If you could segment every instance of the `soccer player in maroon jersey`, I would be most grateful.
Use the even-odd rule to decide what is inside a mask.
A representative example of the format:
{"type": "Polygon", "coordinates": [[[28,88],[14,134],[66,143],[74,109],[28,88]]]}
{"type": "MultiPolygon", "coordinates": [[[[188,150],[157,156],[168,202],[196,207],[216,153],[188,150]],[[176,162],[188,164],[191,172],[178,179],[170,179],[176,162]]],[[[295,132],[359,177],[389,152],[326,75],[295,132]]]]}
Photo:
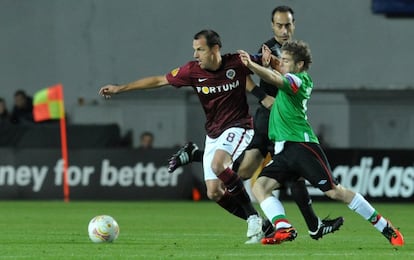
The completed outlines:
{"type": "MultiPolygon", "coordinates": [[[[234,163],[232,169],[237,172],[242,179],[250,179],[255,172],[263,162],[269,152],[272,156],[274,152],[273,146],[275,146],[268,136],[268,131],[270,108],[274,101],[269,98],[276,97],[278,90],[275,86],[260,79],[260,87],[256,87],[250,92],[254,95],[261,101],[268,98],[268,103],[261,102],[255,113],[254,120],[254,135],[252,140],[249,145],[240,157],[234,163]]],[[[283,184],[284,186],[290,188],[291,194],[302,214],[309,230],[309,235],[314,239],[320,239],[325,235],[338,230],[343,223],[344,219],[341,216],[333,219],[320,219],[315,213],[312,207],[312,201],[305,184],[304,180],[298,180],[283,184]]],[[[292,39],[295,29],[295,21],[294,12],[291,7],[282,5],[274,8],[271,14],[271,24],[273,32],[273,36],[263,44],[267,46],[273,56],[280,58],[282,44],[292,39]]],[[[198,149],[196,144],[190,142],[185,145],[169,159],[169,171],[171,172],[180,166],[185,165],[194,161],[202,161],[203,157],[203,151],[198,149]]],[[[272,229],[264,230],[267,236],[272,234],[272,229]]],[[[261,54],[262,49],[258,50],[261,54]]]]}
{"type": "MultiPolygon", "coordinates": [[[[186,87],[192,87],[198,96],[206,116],[205,128],[206,132],[205,151],[203,161],[204,177],[207,189],[207,196],[228,211],[234,215],[247,220],[248,226],[246,243],[255,243],[263,237],[262,224],[262,219],[254,208],[239,176],[231,169],[231,165],[248,145],[254,134],[253,125],[247,101],[246,90],[250,91],[256,86],[249,75],[253,74],[241,61],[238,54],[230,54],[220,55],[221,41],[219,36],[214,30],[202,30],[194,36],[193,42],[194,56],[195,60],[187,63],[180,67],[173,70],[165,75],[146,77],[124,85],[107,85],[102,87],[99,93],[108,99],[111,95],[127,91],[162,87],[167,85],[171,85],[177,88],[186,87]]],[[[253,60],[261,62],[256,55],[253,60]]],[[[264,98],[262,102],[267,102],[264,98]]]]}

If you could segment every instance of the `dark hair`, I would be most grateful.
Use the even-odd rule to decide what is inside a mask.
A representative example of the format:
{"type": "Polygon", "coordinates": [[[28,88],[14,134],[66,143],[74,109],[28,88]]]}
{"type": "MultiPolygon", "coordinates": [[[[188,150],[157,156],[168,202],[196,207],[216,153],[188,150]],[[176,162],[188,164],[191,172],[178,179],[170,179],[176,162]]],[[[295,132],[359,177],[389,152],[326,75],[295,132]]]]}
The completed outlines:
{"type": "Polygon", "coordinates": [[[23,90],[17,90],[14,94],[15,98],[16,96],[20,96],[27,97],[27,95],[25,91],[23,90]]]}
{"type": "Polygon", "coordinates": [[[293,23],[295,21],[294,14],[294,12],[292,8],[288,6],[277,6],[277,7],[273,9],[271,17],[271,21],[274,22],[273,20],[274,16],[275,13],[278,12],[284,13],[287,12],[291,13],[293,19],[293,23]]]}
{"type": "Polygon", "coordinates": [[[211,48],[215,45],[218,45],[221,49],[222,45],[221,42],[220,37],[217,32],[214,31],[209,29],[206,29],[199,32],[194,35],[194,40],[197,40],[201,38],[205,38],[206,39],[206,43],[209,48],[211,48]]]}
{"type": "Polygon", "coordinates": [[[304,63],[303,70],[308,70],[312,62],[312,58],[310,49],[307,43],[306,43],[302,41],[294,40],[296,41],[288,41],[283,44],[281,48],[282,51],[285,51],[292,55],[292,57],[295,63],[300,62],[298,61],[303,61],[304,63]]]}

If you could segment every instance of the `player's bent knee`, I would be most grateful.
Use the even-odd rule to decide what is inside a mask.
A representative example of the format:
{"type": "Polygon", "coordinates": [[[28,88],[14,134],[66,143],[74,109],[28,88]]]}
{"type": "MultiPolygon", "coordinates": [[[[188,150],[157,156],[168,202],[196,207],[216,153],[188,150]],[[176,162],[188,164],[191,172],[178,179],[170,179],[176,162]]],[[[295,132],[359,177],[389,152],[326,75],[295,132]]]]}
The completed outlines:
{"type": "Polygon", "coordinates": [[[325,192],[326,195],[330,198],[334,200],[343,201],[345,201],[345,190],[338,185],[334,188],[330,190],[325,192]]]}
{"type": "Polygon", "coordinates": [[[325,192],[325,195],[330,198],[334,200],[338,200],[338,195],[336,190],[332,189],[330,190],[325,192]]]}
{"type": "Polygon", "coordinates": [[[214,163],[214,162],[211,164],[211,168],[212,170],[216,175],[217,176],[222,173],[225,169],[223,165],[222,164],[214,163]]]}

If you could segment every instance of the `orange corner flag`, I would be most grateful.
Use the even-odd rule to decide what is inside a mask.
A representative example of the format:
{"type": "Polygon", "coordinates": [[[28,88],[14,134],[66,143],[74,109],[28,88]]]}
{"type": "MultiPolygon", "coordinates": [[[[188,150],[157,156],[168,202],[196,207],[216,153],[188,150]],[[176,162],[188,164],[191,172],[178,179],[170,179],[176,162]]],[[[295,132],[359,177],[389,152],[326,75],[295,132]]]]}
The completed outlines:
{"type": "Polygon", "coordinates": [[[58,84],[51,87],[43,89],[35,93],[33,101],[33,115],[36,122],[53,119],[59,119],[64,118],[63,90],[62,84],[58,84]]]}
{"type": "Polygon", "coordinates": [[[47,120],[56,119],[60,119],[61,146],[62,157],[64,161],[63,172],[63,192],[65,202],[69,202],[69,186],[67,170],[68,170],[68,155],[67,140],[65,114],[64,109],[63,86],[60,84],[56,84],[56,85],[43,89],[35,93],[33,101],[33,115],[36,122],[47,120]]]}

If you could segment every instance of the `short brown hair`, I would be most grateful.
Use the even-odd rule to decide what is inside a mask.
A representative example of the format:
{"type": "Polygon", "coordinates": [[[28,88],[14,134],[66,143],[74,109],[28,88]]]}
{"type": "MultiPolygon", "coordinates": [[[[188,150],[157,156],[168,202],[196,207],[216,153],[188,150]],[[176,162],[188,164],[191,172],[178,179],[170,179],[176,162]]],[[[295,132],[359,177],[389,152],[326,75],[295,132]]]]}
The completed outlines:
{"type": "Polygon", "coordinates": [[[312,58],[311,51],[308,45],[308,44],[303,41],[297,40],[293,40],[295,41],[288,41],[283,44],[281,48],[282,51],[285,51],[292,55],[292,57],[295,63],[300,62],[298,61],[303,61],[304,63],[303,70],[308,70],[312,62],[312,58]]]}

